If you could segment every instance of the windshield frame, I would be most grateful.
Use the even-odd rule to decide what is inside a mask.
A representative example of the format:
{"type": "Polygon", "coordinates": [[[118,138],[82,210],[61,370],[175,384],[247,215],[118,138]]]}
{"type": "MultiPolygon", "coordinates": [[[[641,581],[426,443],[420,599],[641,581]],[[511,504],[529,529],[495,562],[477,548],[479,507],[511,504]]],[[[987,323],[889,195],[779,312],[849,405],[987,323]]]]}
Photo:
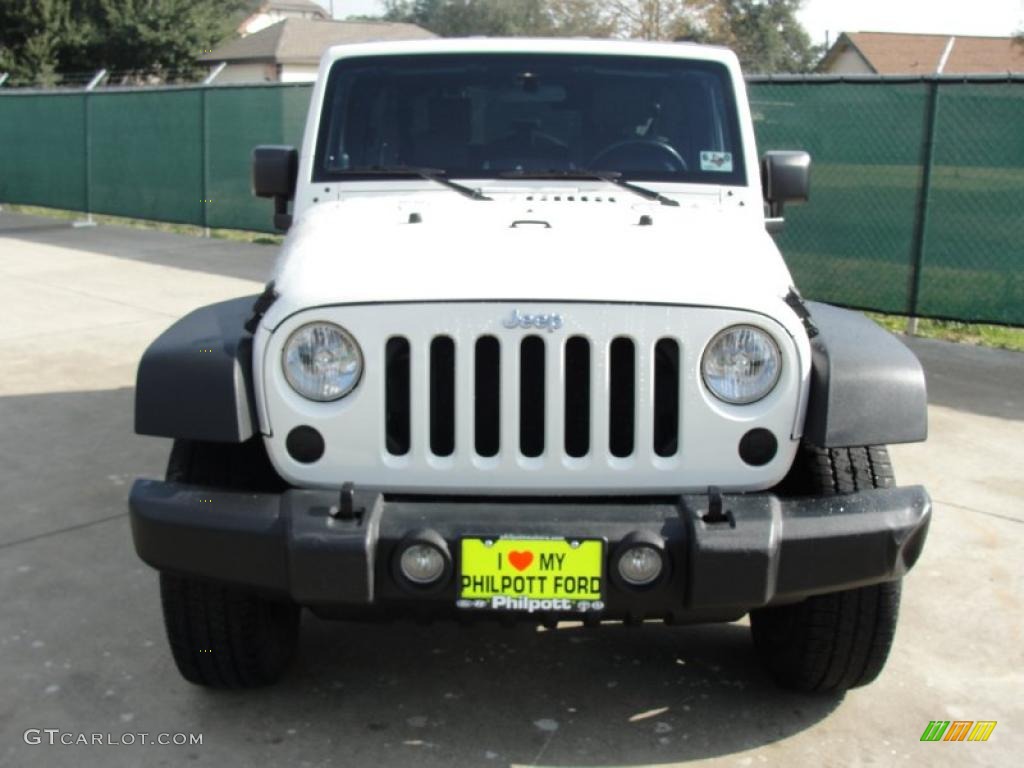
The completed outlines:
{"type": "MultiPolygon", "coordinates": [[[[731,149],[733,168],[728,172],[693,169],[669,172],[638,171],[613,167],[595,168],[576,167],[579,172],[618,172],[622,180],[653,184],[671,184],[707,186],[746,186],[750,177],[746,155],[745,137],[732,76],[727,65],[718,61],[696,58],[602,53],[508,51],[494,52],[468,52],[416,53],[377,55],[359,55],[337,59],[331,65],[327,75],[314,145],[311,180],[315,183],[335,183],[381,181],[380,176],[372,173],[360,174],[351,170],[340,172],[328,167],[325,161],[339,93],[344,79],[355,70],[393,66],[411,70],[426,63],[424,59],[437,66],[479,63],[485,64],[526,65],[532,63],[536,66],[565,64],[569,65],[603,67],[636,67],[641,70],[659,66],[696,70],[715,76],[719,80],[721,117],[731,149]]],[[[509,181],[506,168],[472,170],[457,168],[442,168],[452,179],[509,181]]]]}

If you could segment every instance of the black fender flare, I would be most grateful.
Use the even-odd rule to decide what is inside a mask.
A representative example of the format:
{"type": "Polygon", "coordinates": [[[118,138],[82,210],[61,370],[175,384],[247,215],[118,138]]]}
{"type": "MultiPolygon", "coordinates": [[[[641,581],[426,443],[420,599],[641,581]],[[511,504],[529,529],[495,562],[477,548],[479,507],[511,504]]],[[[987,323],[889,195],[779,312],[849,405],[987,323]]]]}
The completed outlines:
{"type": "Polygon", "coordinates": [[[245,442],[258,432],[252,376],[252,334],[244,327],[252,315],[258,296],[246,296],[198,308],[173,324],[147,348],[138,367],[135,397],[135,430],[137,434],[192,440],[232,443],[245,442]]]}
{"type": "Polygon", "coordinates": [[[861,313],[816,302],[806,302],[811,322],[818,332],[811,337],[812,357],[811,384],[803,438],[818,447],[827,448],[918,442],[927,439],[927,390],[923,368],[914,353],[894,335],[879,326],[861,313]]]}

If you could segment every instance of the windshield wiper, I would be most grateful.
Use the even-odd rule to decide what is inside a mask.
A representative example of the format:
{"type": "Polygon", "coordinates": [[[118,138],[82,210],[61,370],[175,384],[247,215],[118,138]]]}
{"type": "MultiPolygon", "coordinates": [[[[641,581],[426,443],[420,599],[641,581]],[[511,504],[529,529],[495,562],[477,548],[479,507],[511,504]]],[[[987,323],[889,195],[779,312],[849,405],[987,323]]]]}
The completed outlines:
{"type": "Polygon", "coordinates": [[[618,186],[646,199],[656,201],[668,206],[679,206],[679,202],[656,191],[625,180],[621,178],[622,174],[616,171],[596,171],[580,169],[570,170],[523,171],[519,170],[503,172],[498,175],[503,178],[516,179],[570,179],[585,180],[589,179],[598,180],[618,186]]]}
{"type": "Polygon", "coordinates": [[[330,171],[332,176],[365,176],[399,178],[417,177],[443,185],[471,199],[481,201],[492,201],[492,198],[485,195],[480,191],[450,180],[446,175],[446,171],[440,169],[400,165],[398,166],[374,166],[339,169],[330,171]]]}

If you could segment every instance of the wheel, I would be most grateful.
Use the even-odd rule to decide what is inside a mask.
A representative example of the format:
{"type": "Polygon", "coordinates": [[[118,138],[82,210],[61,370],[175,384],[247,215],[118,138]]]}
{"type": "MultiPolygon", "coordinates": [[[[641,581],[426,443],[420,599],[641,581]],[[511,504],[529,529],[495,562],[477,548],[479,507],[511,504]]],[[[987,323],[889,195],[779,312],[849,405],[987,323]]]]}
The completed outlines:
{"type": "MultiPolygon", "coordinates": [[[[810,597],[796,604],[757,609],[751,613],[751,629],[755,649],[767,669],[782,687],[804,692],[837,693],[872,682],[880,673],[890,652],[898,617],[901,580],[810,597]]],[[[839,449],[803,448],[780,491],[799,494],[838,495],[873,488],[885,488],[894,486],[892,466],[884,445],[839,449]]]]}
{"type": "MultiPolygon", "coordinates": [[[[300,624],[300,607],[290,602],[269,599],[243,588],[164,572],[160,574],[160,588],[164,620],[169,643],[176,666],[185,679],[196,684],[214,688],[247,688],[267,685],[278,681],[296,653],[300,624]]],[[[230,488],[263,490],[284,485],[269,463],[259,438],[241,445],[174,441],[167,473],[168,480],[230,488]]]]}

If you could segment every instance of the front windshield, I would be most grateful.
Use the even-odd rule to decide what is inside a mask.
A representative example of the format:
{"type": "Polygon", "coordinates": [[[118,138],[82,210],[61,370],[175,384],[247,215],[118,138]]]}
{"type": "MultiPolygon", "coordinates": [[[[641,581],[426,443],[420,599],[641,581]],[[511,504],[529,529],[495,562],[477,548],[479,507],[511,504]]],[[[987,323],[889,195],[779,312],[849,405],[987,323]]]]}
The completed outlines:
{"type": "Polygon", "coordinates": [[[328,81],[315,161],[314,182],[357,177],[360,170],[408,167],[439,169],[456,178],[493,178],[515,173],[619,172],[623,179],[739,185],[746,179],[734,96],[728,71],[719,63],[679,59],[600,55],[476,54],[414,55],[342,59],[333,66],[328,81]]]}

